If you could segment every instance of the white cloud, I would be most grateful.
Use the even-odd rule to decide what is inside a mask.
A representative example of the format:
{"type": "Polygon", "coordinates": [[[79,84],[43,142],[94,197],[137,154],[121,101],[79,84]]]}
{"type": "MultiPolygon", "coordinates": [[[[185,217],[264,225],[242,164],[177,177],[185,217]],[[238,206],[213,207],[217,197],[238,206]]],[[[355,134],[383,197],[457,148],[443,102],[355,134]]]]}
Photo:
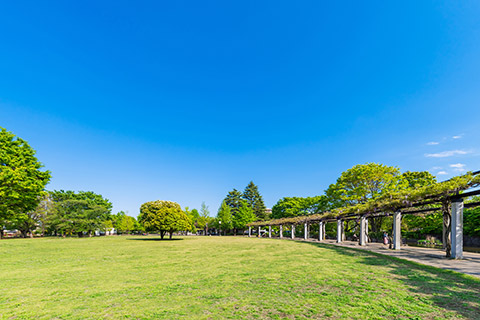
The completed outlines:
{"type": "Polygon", "coordinates": [[[462,138],[463,135],[456,135],[451,137],[453,138],[451,139],[458,139],[462,138]]]}
{"type": "Polygon", "coordinates": [[[446,151],[438,153],[426,154],[425,153],[425,157],[441,158],[454,156],[457,155],[464,155],[472,152],[468,151],[462,150],[449,150],[451,151],[446,151]]]}
{"type": "Polygon", "coordinates": [[[439,170],[443,169],[443,167],[437,166],[436,166],[431,169],[433,170],[439,170]]]}
{"type": "Polygon", "coordinates": [[[436,174],[439,175],[444,175],[449,174],[445,171],[440,171],[436,174]]]}
{"type": "Polygon", "coordinates": [[[451,164],[449,165],[451,168],[455,168],[453,169],[458,172],[462,172],[466,171],[465,166],[467,165],[460,163],[456,163],[458,164],[451,164]]]}
{"type": "Polygon", "coordinates": [[[439,143],[440,142],[431,141],[433,142],[428,142],[427,145],[438,145],[439,143]]]}

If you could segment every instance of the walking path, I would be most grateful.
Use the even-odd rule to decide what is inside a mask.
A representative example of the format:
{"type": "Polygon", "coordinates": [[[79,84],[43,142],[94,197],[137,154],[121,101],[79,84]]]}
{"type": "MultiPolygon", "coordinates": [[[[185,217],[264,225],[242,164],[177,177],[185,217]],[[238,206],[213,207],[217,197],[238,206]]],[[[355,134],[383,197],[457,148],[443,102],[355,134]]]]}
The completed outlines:
{"type": "Polygon", "coordinates": [[[388,249],[388,246],[378,243],[369,243],[365,246],[360,246],[358,242],[346,241],[337,244],[335,240],[325,240],[320,243],[325,243],[343,247],[359,249],[375,252],[381,254],[395,257],[443,269],[451,270],[462,273],[471,275],[480,278],[480,253],[463,252],[464,259],[460,260],[449,259],[445,257],[445,252],[439,249],[416,247],[402,246],[400,250],[394,250],[388,249]]]}

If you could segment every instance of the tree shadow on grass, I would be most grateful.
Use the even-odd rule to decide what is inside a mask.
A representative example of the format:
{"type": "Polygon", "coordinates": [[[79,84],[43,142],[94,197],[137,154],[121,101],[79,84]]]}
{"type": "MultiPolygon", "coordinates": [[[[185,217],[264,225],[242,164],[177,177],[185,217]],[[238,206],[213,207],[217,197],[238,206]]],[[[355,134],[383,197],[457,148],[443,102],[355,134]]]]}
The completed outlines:
{"type": "Polygon", "coordinates": [[[178,241],[185,240],[182,238],[173,238],[171,239],[167,238],[161,239],[160,237],[156,238],[148,237],[150,238],[130,238],[126,240],[130,240],[145,241],[178,241]]]}
{"type": "Polygon", "coordinates": [[[391,273],[395,275],[395,278],[407,285],[410,291],[416,294],[426,295],[434,304],[442,308],[453,311],[469,319],[480,319],[480,280],[468,275],[424,265],[414,262],[359,249],[349,248],[332,245],[316,243],[307,243],[327,250],[333,251],[338,254],[363,258],[359,262],[372,266],[380,266],[389,268],[391,273]]]}

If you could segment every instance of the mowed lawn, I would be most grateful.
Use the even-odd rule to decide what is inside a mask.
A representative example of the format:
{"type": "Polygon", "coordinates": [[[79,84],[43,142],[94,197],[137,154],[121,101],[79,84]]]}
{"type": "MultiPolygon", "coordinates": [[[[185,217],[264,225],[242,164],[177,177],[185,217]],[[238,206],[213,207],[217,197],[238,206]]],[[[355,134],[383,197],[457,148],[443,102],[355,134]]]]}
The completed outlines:
{"type": "Polygon", "coordinates": [[[2,289],[0,296],[0,319],[278,319],[455,319],[459,318],[480,319],[480,281],[474,278],[377,255],[338,247],[285,240],[236,237],[187,237],[171,241],[159,241],[153,237],[114,237],[58,239],[54,238],[34,239],[13,239],[0,241],[0,282],[2,289]]]}

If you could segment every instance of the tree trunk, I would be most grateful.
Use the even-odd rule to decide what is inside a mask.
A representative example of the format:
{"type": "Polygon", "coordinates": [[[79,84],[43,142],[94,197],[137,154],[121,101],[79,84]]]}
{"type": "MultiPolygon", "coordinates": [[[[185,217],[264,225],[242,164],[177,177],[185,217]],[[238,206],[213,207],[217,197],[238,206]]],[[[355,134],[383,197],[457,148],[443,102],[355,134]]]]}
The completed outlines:
{"type": "Polygon", "coordinates": [[[451,202],[449,201],[443,201],[442,203],[443,219],[444,233],[443,238],[445,242],[446,257],[451,257],[451,202]]]}
{"type": "Polygon", "coordinates": [[[164,234],[165,236],[166,231],[160,231],[161,238],[163,241],[164,238],[164,234]]]}
{"type": "Polygon", "coordinates": [[[173,232],[170,231],[169,234],[169,239],[172,239],[173,232]]]}

